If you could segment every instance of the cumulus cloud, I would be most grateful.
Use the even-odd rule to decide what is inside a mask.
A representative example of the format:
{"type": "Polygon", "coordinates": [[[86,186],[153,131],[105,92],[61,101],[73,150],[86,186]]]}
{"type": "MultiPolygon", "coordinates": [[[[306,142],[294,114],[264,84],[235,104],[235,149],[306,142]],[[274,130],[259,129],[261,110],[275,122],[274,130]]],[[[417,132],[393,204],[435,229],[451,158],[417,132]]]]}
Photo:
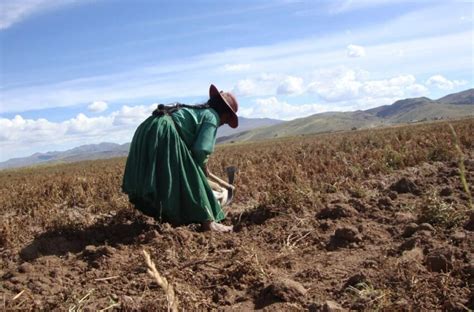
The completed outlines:
{"type": "Polygon", "coordinates": [[[88,117],[80,112],[76,117],[69,120],[64,123],[67,129],[66,134],[76,134],[92,136],[103,133],[102,131],[110,128],[113,121],[113,117],[88,117]]]}
{"type": "Polygon", "coordinates": [[[362,74],[354,70],[343,67],[337,67],[335,68],[325,69],[319,70],[314,73],[314,80],[308,84],[308,91],[317,94],[326,101],[332,102],[344,100],[351,98],[355,98],[359,96],[359,90],[362,84],[359,80],[359,75],[362,74]]]}
{"type": "Polygon", "coordinates": [[[368,79],[369,74],[364,71],[350,69],[343,67],[338,67],[330,69],[322,70],[315,73],[314,80],[308,84],[308,91],[316,94],[328,102],[335,102],[351,100],[355,100],[363,98],[398,98],[410,96],[416,96],[425,95],[429,92],[426,87],[416,82],[415,76],[410,74],[399,75],[386,79],[368,79]]]}
{"type": "Polygon", "coordinates": [[[44,152],[53,150],[53,147],[61,150],[65,146],[73,147],[84,144],[97,143],[103,141],[121,143],[130,141],[136,128],[150,114],[157,105],[153,104],[148,106],[138,106],[134,107],[124,106],[119,110],[105,116],[90,117],[85,114],[81,113],[74,117],[61,122],[52,122],[42,118],[38,119],[27,119],[18,114],[13,118],[0,118],[0,152],[1,161],[7,158],[19,156],[18,152],[21,150],[24,156],[40,151],[44,152]]]}
{"type": "Polygon", "coordinates": [[[89,105],[88,106],[88,110],[92,112],[101,112],[105,111],[108,107],[108,105],[106,102],[102,101],[95,101],[89,105]]]}
{"type": "Polygon", "coordinates": [[[313,114],[318,113],[324,110],[324,106],[317,104],[310,104],[296,105],[287,103],[287,102],[278,100],[276,97],[272,96],[273,97],[263,98],[257,99],[251,107],[243,110],[241,114],[244,116],[254,118],[259,118],[263,117],[270,118],[274,118],[284,120],[289,120],[300,117],[307,116],[313,114]]]}
{"type": "Polygon", "coordinates": [[[288,76],[282,80],[279,85],[277,89],[277,94],[299,94],[303,92],[303,79],[299,77],[292,76],[288,76]]]}
{"type": "Polygon", "coordinates": [[[356,58],[365,56],[366,55],[365,48],[361,46],[351,44],[347,46],[347,55],[350,57],[356,58]]]}
{"type": "Polygon", "coordinates": [[[434,86],[442,90],[451,90],[457,87],[467,84],[467,82],[462,80],[450,80],[441,75],[437,75],[431,76],[431,77],[427,79],[426,84],[430,86],[434,86]]]}
{"type": "Polygon", "coordinates": [[[151,114],[156,107],[156,104],[151,104],[153,105],[147,106],[141,105],[132,107],[125,105],[118,111],[112,114],[113,120],[113,125],[120,126],[125,126],[136,125],[138,124],[151,114]]]}
{"type": "Polygon", "coordinates": [[[258,90],[257,85],[253,80],[249,79],[245,79],[243,80],[239,80],[233,89],[232,92],[239,96],[247,96],[254,95],[256,94],[258,90]]]}

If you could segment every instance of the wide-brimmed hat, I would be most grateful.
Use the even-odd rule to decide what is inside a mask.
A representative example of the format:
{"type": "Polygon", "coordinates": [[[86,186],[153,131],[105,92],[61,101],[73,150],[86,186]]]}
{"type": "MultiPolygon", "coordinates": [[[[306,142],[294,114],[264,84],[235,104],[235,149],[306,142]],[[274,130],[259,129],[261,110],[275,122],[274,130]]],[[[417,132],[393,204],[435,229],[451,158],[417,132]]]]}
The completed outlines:
{"type": "Polygon", "coordinates": [[[217,87],[215,85],[211,84],[210,86],[209,93],[210,98],[214,98],[216,97],[222,100],[221,102],[225,105],[231,116],[228,122],[228,125],[232,128],[237,128],[238,126],[238,117],[236,113],[237,113],[238,109],[238,103],[234,95],[229,92],[218,91],[217,87]]]}

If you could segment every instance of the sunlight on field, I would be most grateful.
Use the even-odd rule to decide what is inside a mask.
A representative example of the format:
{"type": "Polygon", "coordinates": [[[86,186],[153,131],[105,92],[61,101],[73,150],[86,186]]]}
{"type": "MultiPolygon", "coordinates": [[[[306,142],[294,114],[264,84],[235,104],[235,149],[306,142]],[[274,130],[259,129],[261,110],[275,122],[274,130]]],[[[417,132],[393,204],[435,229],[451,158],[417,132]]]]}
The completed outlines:
{"type": "MultiPolygon", "coordinates": [[[[201,233],[196,225],[177,227],[157,223],[135,212],[120,189],[125,160],[120,158],[0,172],[0,206],[2,218],[0,241],[3,309],[102,309],[110,306],[128,309],[167,308],[165,293],[147,274],[142,255],[143,248],[150,253],[159,271],[173,286],[181,308],[189,310],[262,308],[272,303],[282,311],[319,308],[331,300],[351,309],[394,309],[412,306],[422,309],[458,309],[473,303],[473,295],[466,282],[473,277],[473,266],[468,252],[472,250],[474,218],[459,173],[458,154],[447,122],[308,136],[218,147],[210,163],[212,171],[223,176],[225,166],[237,165],[237,196],[226,221],[233,224],[237,232],[229,234],[201,233]]],[[[452,122],[464,157],[465,179],[472,189],[474,178],[474,119],[452,122]]]]}

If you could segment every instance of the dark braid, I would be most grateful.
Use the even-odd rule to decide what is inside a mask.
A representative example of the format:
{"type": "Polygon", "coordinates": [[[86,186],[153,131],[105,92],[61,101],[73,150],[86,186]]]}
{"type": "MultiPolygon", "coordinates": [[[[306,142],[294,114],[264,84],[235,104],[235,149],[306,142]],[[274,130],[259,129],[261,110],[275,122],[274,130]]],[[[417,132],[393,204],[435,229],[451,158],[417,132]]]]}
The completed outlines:
{"type": "Polygon", "coordinates": [[[225,106],[226,105],[221,105],[223,104],[221,99],[214,97],[215,98],[210,98],[206,104],[211,108],[212,108],[217,112],[219,116],[223,116],[228,111],[225,106]]]}
{"type": "Polygon", "coordinates": [[[219,116],[222,116],[229,111],[224,104],[223,106],[222,100],[216,97],[210,99],[205,103],[193,105],[190,105],[177,102],[171,105],[159,104],[157,108],[153,113],[154,116],[161,116],[165,114],[169,115],[177,111],[182,108],[201,109],[205,109],[212,108],[217,112],[219,116]]]}
{"type": "Polygon", "coordinates": [[[176,103],[169,105],[162,104],[158,104],[157,108],[153,111],[152,115],[156,117],[164,115],[164,114],[169,115],[181,109],[182,108],[205,109],[210,108],[210,105],[207,103],[195,105],[190,105],[177,102],[176,103]]]}

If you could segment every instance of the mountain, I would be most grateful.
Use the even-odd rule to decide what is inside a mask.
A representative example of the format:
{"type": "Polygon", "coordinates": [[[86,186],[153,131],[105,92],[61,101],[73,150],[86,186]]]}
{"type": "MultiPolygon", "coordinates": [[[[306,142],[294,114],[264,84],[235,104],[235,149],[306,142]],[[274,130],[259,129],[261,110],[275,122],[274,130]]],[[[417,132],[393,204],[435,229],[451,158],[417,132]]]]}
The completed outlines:
{"type": "MultiPolygon", "coordinates": [[[[84,160],[100,159],[124,156],[128,155],[130,143],[123,144],[121,145],[113,143],[101,143],[99,144],[94,144],[84,145],[68,150],[61,152],[56,151],[44,153],[36,153],[28,157],[11,159],[4,162],[0,162],[0,169],[23,167],[44,164],[62,162],[72,162],[84,160]]],[[[237,129],[233,129],[226,125],[218,129],[218,136],[238,134],[243,131],[247,131],[253,129],[277,124],[284,121],[265,118],[249,118],[239,117],[239,126],[237,129]]]]}
{"type": "MultiPolygon", "coordinates": [[[[263,140],[277,137],[294,136],[308,134],[371,128],[427,120],[434,120],[474,116],[474,88],[461,92],[447,95],[437,100],[432,100],[425,97],[399,100],[390,105],[384,105],[363,111],[343,112],[326,112],[285,122],[280,120],[261,118],[251,118],[239,117],[239,126],[236,130],[226,126],[219,128],[217,143],[263,140]]],[[[112,143],[101,143],[80,146],[63,152],[36,153],[28,157],[11,159],[0,163],[0,169],[20,167],[59,162],[72,162],[76,161],[127,156],[130,143],[120,145],[112,143]]]]}
{"type": "Polygon", "coordinates": [[[465,105],[474,105],[474,94],[473,89],[469,89],[464,91],[448,95],[437,100],[437,102],[443,103],[444,104],[465,105]]]}
{"type": "Polygon", "coordinates": [[[23,167],[49,163],[70,162],[85,160],[110,158],[129,155],[128,154],[130,143],[126,143],[121,145],[113,143],[102,143],[98,144],[83,145],[63,152],[58,151],[43,153],[36,153],[28,157],[11,159],[0,163],[0,169],[23,167]]]}
{"type": "Polygon", "coordinates": [[[257,128],[265,127],[275,125],[285,121],[267,118],[251,118],[239,117],[239,124],[238,128],[234,129],[230,128],[228,125],[224,125],[218,128],[217,137],[221,137],[225,136],[234,135],[238,133],[250,130],[257,128]]]}
{"type": "Polygon", "coordinates": [[[474,88],[461,92],[448,95],[437,100],[432,100],[425,97],[399,100],[390,105],[384,105],[363,111],[347,112],[329,112],[317,114],[307,117],[293,120],[268,127],[243,132],[218,139],[218,143],[225,143],[241,141],[250,141],[267,139],[286,136],[295,136],[305,134],[338,131],[385,126],[403,123],[415,122],[425,120],[433,120],[455,118],[460,118],[468,116],[474,116],[474,88]]]}

